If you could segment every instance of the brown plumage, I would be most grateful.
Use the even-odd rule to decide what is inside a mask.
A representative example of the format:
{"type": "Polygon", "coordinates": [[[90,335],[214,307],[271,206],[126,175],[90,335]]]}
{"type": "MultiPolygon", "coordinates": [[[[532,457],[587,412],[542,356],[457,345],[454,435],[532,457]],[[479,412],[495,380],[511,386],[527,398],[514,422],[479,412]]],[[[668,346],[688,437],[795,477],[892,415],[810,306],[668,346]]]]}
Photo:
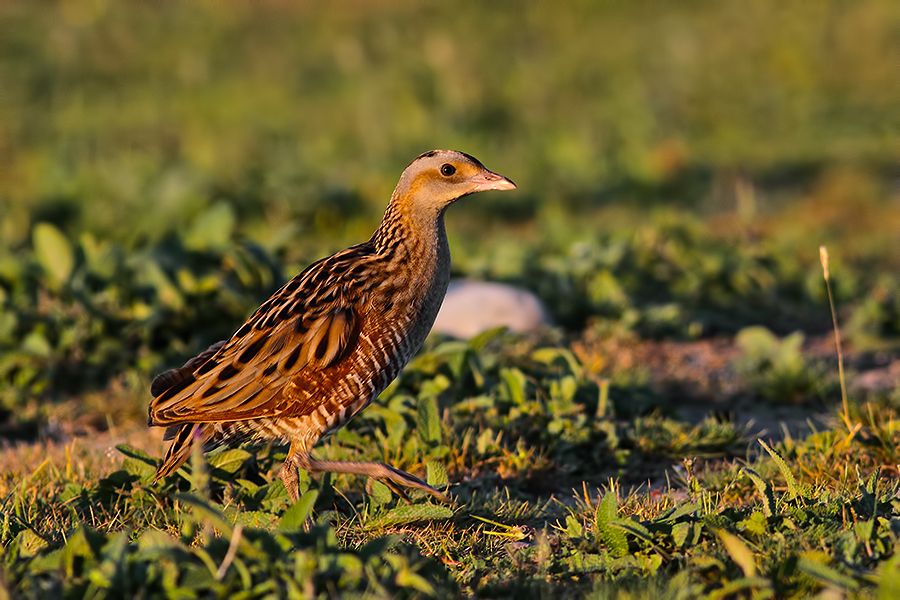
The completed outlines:
{"type": "Polygon", "coordinates": [[[386,209],[381,225],[369,240],[314,263],[282,287],[251,316],[230,339],[215,344],[180,368],[162,373],[152,382],[149,425],[167,427],[165,438],[174,440],[157,472],[156,481],[172,473],[187,460],[194,440],[208,449],[220,445],[277,439],[292,443],[280,475],[293,501],[299,499],[298,469],[364,475],[382,481],[405,498],[399,485],[420,490],[448,503],[448,498],[416,477],[382,463],[319,461],[309,454],[316,442],[331,435],[369,404],[391,382],[420,347],[431,328],[446,291],[450,272],[450,257],[443,217],[445,209],[460,197],[480,191],[515,189],[513,182],[486,169],[477,159],[459,152],[438,149],[421,155],[405,169],[386,209]]]}

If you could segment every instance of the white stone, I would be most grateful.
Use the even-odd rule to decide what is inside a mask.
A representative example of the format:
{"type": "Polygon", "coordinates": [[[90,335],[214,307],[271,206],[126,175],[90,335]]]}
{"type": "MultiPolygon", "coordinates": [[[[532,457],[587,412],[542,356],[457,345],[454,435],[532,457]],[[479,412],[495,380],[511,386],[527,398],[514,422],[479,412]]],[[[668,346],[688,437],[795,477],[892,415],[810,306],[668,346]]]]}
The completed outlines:
{"type": "Polygon", "coordinates": [[[470,338],[486,330],[504,325],[514,332],[528,332],[537,330],[548,323],[547,312],[538,298],[531,292],[514,286],[497,283],[466,280],[453,280],[450,284],[445,298],[433,327],[433,331],[463,339],[470,338]]]}

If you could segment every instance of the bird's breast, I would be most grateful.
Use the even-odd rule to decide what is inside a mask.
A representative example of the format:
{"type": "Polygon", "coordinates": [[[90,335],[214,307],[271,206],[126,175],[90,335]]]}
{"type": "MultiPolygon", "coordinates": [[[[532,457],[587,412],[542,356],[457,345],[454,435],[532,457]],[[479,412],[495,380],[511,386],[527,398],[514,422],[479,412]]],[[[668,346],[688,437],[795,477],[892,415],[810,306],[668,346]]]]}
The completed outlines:
{"type": "Polygon", "coordinates": [[[426,242],[407,239],[370,272],[358,297],[356,308],[359,321],[359,333],[355,349],[343,360],[320,373],[311,373],[296,382],[296,389],[289,395],[304,405],[333,415],[327,426],[329,430],[339,427],[365,407],[387,387],[420,348],[431,329],[447,289],[450,271],[449,250],[445,237],[441,232],[426,242]]]}

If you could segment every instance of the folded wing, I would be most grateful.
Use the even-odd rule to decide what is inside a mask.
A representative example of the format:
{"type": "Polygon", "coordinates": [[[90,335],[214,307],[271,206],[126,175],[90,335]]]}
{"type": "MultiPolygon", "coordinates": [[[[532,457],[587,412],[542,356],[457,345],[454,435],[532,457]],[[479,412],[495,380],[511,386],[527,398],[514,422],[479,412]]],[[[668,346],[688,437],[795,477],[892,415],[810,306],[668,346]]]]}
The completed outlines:
{"type": "Polygon", "coordinates": [[[349,255],[351,251],[360,252],[356,247],[334,257],[327,263],[318,263],[287,284],[259,309],[230,339],[213,345],[180,368],[161,373],[150,386],[154,397],[149,406],[149,425],[170,426],[193,422],[221,422],[272,417],[286,417],[307,414],[317,407],[297,402],[283,392],[288,383],[302,378],[305,371],[326,369],[336,366],[351,353],[358,343],[360,319],[356,304],[356,291],[342,285],[347,267],[359,264],[360,257],[349,255]]]}

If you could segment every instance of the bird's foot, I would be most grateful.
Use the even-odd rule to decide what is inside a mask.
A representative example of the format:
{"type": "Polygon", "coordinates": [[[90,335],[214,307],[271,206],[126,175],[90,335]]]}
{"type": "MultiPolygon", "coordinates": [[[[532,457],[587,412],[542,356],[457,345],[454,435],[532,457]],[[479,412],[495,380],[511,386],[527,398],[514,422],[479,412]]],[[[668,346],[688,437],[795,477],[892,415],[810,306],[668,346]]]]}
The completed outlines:
{"type": "Polygon", "coordinates": [[[402,488],[410,488],[425,492],[443,503],[451,505],[455,504],[449,497],[413,475],[385,464],[374,462],[327,461],[317,460],[306,454],[297,453],[293,461],[297,467],[312,472],[327,472],[362,475],[381,482],[388,486],[391,490],[406,501],[411,502],[402,488]]]}

